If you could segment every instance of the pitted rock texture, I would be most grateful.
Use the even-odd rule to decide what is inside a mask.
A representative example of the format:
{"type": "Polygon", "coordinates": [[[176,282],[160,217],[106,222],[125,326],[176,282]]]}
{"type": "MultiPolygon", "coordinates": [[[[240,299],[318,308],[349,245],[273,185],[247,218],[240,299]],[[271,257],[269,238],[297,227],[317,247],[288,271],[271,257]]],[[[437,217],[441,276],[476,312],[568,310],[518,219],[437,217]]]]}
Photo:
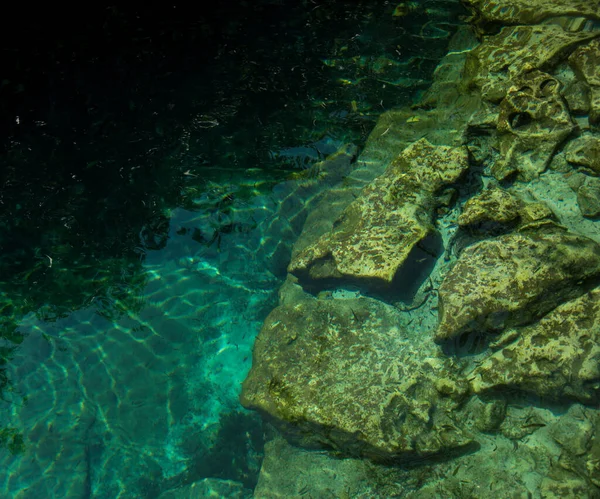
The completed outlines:
{"type": "Polygon", "coordinates": [[[598,69],[600,66],[600,39],[596,38],[590,42],[577,48],[571,55],[569,58],[569,62],[578,76],[590,86],[600,86],[600,73],[598,69]]]}
{"type": "Polygon", "coordinates": [[[535,25],[533,26],[514,26],[502,28],[498,34],[484,37],[482,42],[479,46],[469,53],[465,67],[465,73],[464,80],[467,86],[479,88],[484,99],[497,103],[503,99],[514,78],[534,69],[543,70],[546,66],[551,66],[578,44],[595,37],[598,33],[586,32],[568,32],[556,25],[535,25]]]}
{"type": "Polygon", "coordinates": [[[344,281],[368,287],[389,286],[402,266],[419,243],[434,233],[433,218],[438,201],[436,197],[443,187],[456,181],[468,167],[468,157],[466,147],[433,146],[424,138],[408,147],[396,158],[383,174],[367,185],[360,196],[347,207],[333,224],[332,230],[322,235],[318,240],[295,255],[288,270],[299,278],[301,283],[313,286],[323,283],[327,285],[337,281],[344,281]]]}
{"type": "Polygon", "coordinates": [[[549,228],[538,231],[525,231],[501,236],[474,244],[463,251],[458,261],[446,276],[440,288],[439,324],[435,339],[440,342],[456,339],[467,333],[499,332],[505,328],[528,324],[541,317],[565,300],[576,298],[585,292],[585,286],[600,276],[600,245],[585,237],[568,233],[558,228],[549,228]]]}
{"type": "Polygon", "coordinates": [[[424,458],[464,451],[474,445],[468,431],[460,427],[460,403],[465,398],[464,382],[455,380],[447,360],[439,355],[433,344],[425,346],[419,338],[410,337],[414,331],[405,325],[407,319],[397,309],[374,299],[364,298],[322,300],[314,298],[291,305],[280,305],[268,316],[255,343],[252,368],[243,385],[241,401],[245,407],[261,411],[289,438],[303,445],[332,447],[347,454],[368,457],[375,460],[424,458]]]}
{"type": "Polygon", "coordinates": [[[466,202],[458,219],[458,226],[463,230],[462,234],[495,236],[506,233],[511,230],[541,225],[548,223],[552,224],[556,223],[556,216],[546,204],[541,202],[528,203],[524,201],[521,197],[499,187],[489,187],[479,194],[472,197],[466,202]]]}
{"type": "Polygon", "coordinates": [[[548,18],[560,16],[581,17],[592,19],[600,19],[600,2],[595,0],[467,0],[462,0],[465,5],[474,13],[472,22],[483,31],[490,30],[499,25],[507,25],[514,24],[527,25],[536,24],[548,18]]]}
{"type": "Polygon", "coordinates": [[[516,172],[525,180],[533,179],[545,170],[559,144],[569,136],[575,128],[575,124],[571,118],[566,103],[559,92],[560,86],[558,80],[543,72],[535,70],[515,78],[505,97],[500,104],[500,111],[498,119],[498,147],[500,155],[491,168],[492,173],[499,181],[516,172]]]}
{"type": "Polygon", "coordinates": [[[565,148],[566,160],[573,165],[582,166],[590,170],[591,174],[600,175],[600,135],[596,134],[585,134],[569,142],[565,148]]]}
{"type": "Polygon", "coordinates": [[[589,95],[590,103],[590,112],[589,121],[591,125],[600,125],[600,72],[598,69],[600,66],[600,39],[597,38],[589,43],[579,47],[573,52],[569,58],[569,63],[580,79],[589,85],[590,89],[589,95]]]}
{"type": "Polygon", "coordinates": [[[476,393],[508,387],[529,392],[544,398],[560,401],[566,397],[586,402],[596,401],[600,392],[600,289],[596,289],[576,299],[558,306],[536,323],[507,333],[516,335],[516,340],[490,356],[473,371],[471,385],[476,393]]]}

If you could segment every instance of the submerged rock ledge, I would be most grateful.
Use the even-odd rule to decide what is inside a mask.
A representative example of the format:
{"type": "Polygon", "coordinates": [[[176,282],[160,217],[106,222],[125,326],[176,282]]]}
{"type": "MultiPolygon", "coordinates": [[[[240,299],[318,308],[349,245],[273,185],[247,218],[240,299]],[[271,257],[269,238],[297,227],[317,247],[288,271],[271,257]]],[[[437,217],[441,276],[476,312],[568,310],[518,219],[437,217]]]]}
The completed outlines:
{"type": "MultiPolygon", "coordinates": [[[[600,301],[600,235],[593,195],[597,179],[600,105],[600,1],[462,0],[471,13],[470,29],[459,30],[445,59],[440,63],[432,86],[415,105],[390,111],[382,116],[352,170],[312,206],[293,252],[278,306],[267,318],[255,344],[252,368],[242,388],[242,405],[260,412],[289,442],[307,449],[326,449],[344,460],[344,473],[359,474],[346,480],[348,497],[387,497],[401,493],[410,498],[457,497],[558,497],[591,498],[600,496],[600,301]],[[397,289],[410,290],[399,302],[397,289]]],[[[255,497],[283,497],[293,495],[284,482],[267,475],[277,469],[275,457],[269,455],[255,497]]],[[[312,457],[278,441],[266,448],[305,468],[312,457]]],[[[319,484],[302,485],[302,493],[338,489],[322,475],[319,484]]],[[[319,453],[313,461],[342,470],[319,453]]]]}
{"type": "Polygon", "coordinates": [[[418,244],[435,232],[433,222],[435,210],[440,203],[436,197],[444,187],[457,181],[468,167],[468,157],[466,147],[456,148],[444,146],[434,146],[425,139],[421,139],[408,147],[395,159],[385,172],[364,188],[359,197],[348,206],[334,223],[332,230],[322,235],[318,240],[295,255],[287,270],[311,287],[318,287],[320,282],[325,283],[331,287],[348,282],[373,288],[390,286],[400,269],[418,244]]]}

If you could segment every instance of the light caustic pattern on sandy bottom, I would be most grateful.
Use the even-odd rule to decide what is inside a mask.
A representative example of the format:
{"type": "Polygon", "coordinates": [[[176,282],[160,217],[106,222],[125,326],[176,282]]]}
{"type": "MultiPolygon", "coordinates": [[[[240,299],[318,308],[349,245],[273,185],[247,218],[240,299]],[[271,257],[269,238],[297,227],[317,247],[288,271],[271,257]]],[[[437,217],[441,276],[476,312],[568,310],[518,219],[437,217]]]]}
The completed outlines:
{"type": "MultiPolygon", "coordinates": [[[[52,323],[38,321],[33,314],[23,319],[20,330],[27,336],[7,370],[13,382],[12,398],[19,404],[1,404],[0,414],[3,424],[24,432],[24,453],[12,456],[4,449],[1,456],[0,492],[14,497],[83,497],[87,490],[95,497],[126,497],[138,478],[168,478],[184,471],[187,458],[181,447],[191,432],[205,432],[208,442],[218,427],[219,415],[240,409],[237,401],[240,385],[250,367],[252,342],[272,301],[277,281],[234,236],[222,242],[221,252],[209,261],[198,254],[198,245],[173,234],[165,250],[149,253],[145,264],[149,276],[140,311],[128,311],[113,322],[96,314],[93,305],[52,323]]],[[[172,228],[181,223],[194,224],[199,214],[177,210],[172,221],[172,228]]]]}

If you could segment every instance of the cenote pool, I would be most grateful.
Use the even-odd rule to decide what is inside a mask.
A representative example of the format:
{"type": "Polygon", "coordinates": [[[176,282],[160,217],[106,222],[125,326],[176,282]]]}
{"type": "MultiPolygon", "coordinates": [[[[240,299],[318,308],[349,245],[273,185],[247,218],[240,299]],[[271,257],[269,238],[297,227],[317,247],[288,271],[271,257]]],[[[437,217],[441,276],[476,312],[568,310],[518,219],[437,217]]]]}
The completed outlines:
{"type": "Polygon", "coordinates": [[[600,10],[598,3],[484,0],[437,0],[413,2],[259,0],[255,2],[223,2],[203,10],[176,4],[141,8],[101,5],[68,16],[49,7],[32,13],[16,6],[3,31],[4,62],[0,85],[1,140],[0,176],[0,498],[276,498],[405,497],[409,498],[596,497],[600,494],[600,367],[600,149],[598,89],[600,10]]]}

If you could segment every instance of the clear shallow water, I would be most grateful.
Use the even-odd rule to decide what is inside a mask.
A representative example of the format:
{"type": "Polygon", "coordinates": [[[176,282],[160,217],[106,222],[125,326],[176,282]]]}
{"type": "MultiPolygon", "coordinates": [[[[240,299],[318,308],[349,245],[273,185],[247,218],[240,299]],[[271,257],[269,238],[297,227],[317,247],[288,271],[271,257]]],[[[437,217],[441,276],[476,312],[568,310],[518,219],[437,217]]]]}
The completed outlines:
{"type": "MultiPolygon", "coordinates": [[[[17,68],[3,86],[3,173],[0,270],[2,322],[2,376],[0,494],[9,497],[155,497],[172,486],[208,477],[237,480],[250,490],[256,482],[263,446],[260,419],[238,405],[240,385],[250,367],[252,343],[267,313],[273,308],[290,246],[298,233],[304,207],[326,184],[298,197],[296,175],[348,142],[360,147],[382,110],[408,102],[426,87],[461,11],[451,2],[441,2],[428,11],[417,9],[409,26],[392,17],[392,10],[367,3],[318,8],[309,3],[287,11],[266,2],[263,11],[227,12],[227,23],[216,15],[212,26],[219,35],[210,44],[199,26],[194,37],[182,27],[171,37],[154,35],[149,22],[131,45],[112,21],[112,44],[84,45],[68,65],[58,41],[55,54],[31,56],[30,65],[41,64],[40,74],[17,68]]],[[[23,61],[28,53],[23,48],[14,58],[23,61]]]]}

